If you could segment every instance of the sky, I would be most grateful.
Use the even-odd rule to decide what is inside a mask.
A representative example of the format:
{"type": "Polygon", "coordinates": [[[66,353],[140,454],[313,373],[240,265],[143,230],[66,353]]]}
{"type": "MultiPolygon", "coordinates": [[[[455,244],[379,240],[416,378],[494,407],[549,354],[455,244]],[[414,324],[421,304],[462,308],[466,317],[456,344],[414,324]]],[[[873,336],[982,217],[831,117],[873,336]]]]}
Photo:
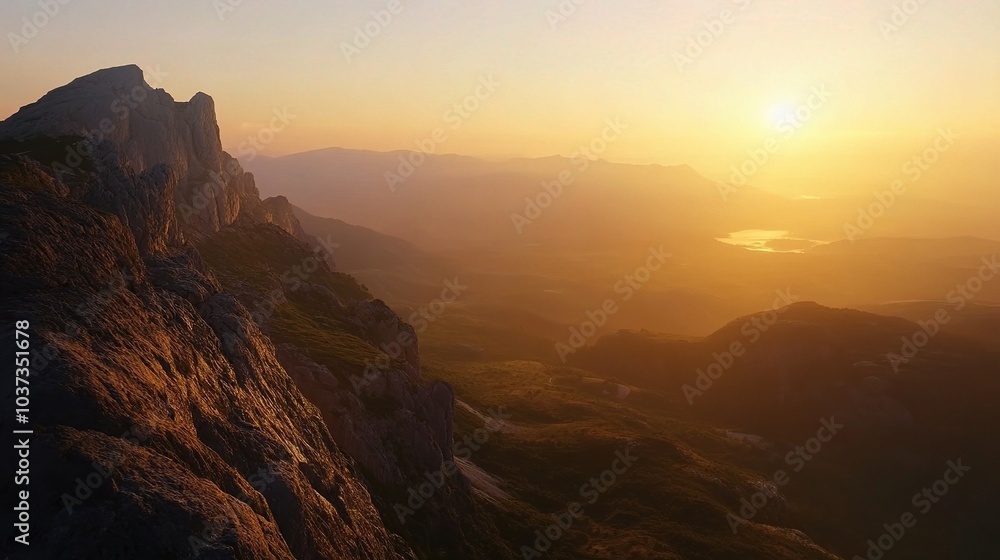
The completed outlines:
{"type": "Polygon", "coordinates": [[[43,15],[39,0],[5,0],[0,6],[0,27],[7,39],[0,55],[0,119],[74,78],[101,68],[134,63],[162,74],[160,86],[182,101],[202,90],[215,98],[225,148],[235,153],[252,138],[268,138],[260,153],[280,155],[334,146],[384,151],[432,146],[435,151],[493,158],[571,155],[588,145],[592,156],[629,163],[688,164],[714,181],[747,182],[785,195],[818,196],[872,193],[904,175],[907,161],[922,154],[934,160],[920,179],[927,193],[969,198],[995,196],[1000,142],[1000,4],[994,0],[539,0],[411,0],[265,2],[261,0],[131,0],[53,0],[55,15],[43,15]],[[279,133],[261,135],[276,111],[295,116],[279,133]],[[618,123],[613,142],[598,141],[610,122],[618,123]],[[942,134],[955,139],[946,151],[932,149],[942,134]],[[22,18],[45,23],[34,30],[22,18]]]}

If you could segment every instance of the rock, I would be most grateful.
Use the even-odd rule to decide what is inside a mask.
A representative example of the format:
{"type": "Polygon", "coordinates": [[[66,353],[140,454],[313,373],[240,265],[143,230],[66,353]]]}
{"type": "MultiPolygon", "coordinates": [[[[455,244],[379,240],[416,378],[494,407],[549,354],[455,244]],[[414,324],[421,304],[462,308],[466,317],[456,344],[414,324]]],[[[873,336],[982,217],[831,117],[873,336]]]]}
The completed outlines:
{"type": "Polygon", "coordinates": [[[142,70],[133,65],[100,70],[54,90],[0,123],[0,139],[27,143],[41,137],[64,140],[66,145],[53,165],[59,175],[86,179],[93,191],[88,194],[94,204],[120,216],[132,229],[144,255],[182,242],[181,233],[194,242],[243,218],[255,223],[267,223],[272,218],[293,235],[302,232],[293,215],[274,205],[263,207],[252,175],[244,171],[237,160],[223,151],[213,98],[200,92],[187,102],[178,102],[161,89],[154,89],[145,82],[142,70]],[[85,160],[96,166],[93,174],[83,172],[85,160]],[[176,212],[164,211],[163,207],[176,208],[176,212]]]}
{"type": "Polygon", "coordinates": [[[314,238],[306,233],[303,229],[294,213],[293,207],[286,197],[282,196],[277,196],[263,200],[261,205],[263,212],[262,220],[275,225],[298,239],[308,243],[314,242],[314,238]]]}
{"type": "Polygon", "coordinates": [[[283,196],[261,201],[253,177],[221,149],[212,98],[200,93],[184,104],[147,85],[136,66],[102,70],[55,90],[0,124],[0,144],[22,154],[0,157],[0,238],[5,241],[0,263],[0,306],[30,321],[40,348],[31,385],[40,459],[31,474],[45,483],[33,508],[32,538],[42,558],[131,558],[139,551],[151,558],[414,559],[412,548],[444,558],[483,557],[482,543],[498,541],[496,528],[479,514],[467,480],[459,473],[438,491],[431,505],[397,535],[393,500],[452,460],[454,397],[449,385],[422,380],[415,331],[350,277],[333,272],[317,241],[305,234],[283,196]],[[285,342],[276,348],[267,331],[282,306],[291,302],[304,314],[294,326],[311,334],[341,328],[342,358],[322,347],[326,362],[319,364],[301,346],[285,342]],[[363,374],[356,355],[377,354],[376,347],[395,356],[360,387],[345,381],[363,374]],[[97,469],[102,482],[75,503],[76,480],[90,477],[97,469]],[[220,273],[219,261],[234,265],[220,273]]]}
{"type": "Polygon", "coordinates": [[[409,325],[405,323],[381,300],[352,302],[350,311],[356,324],[362,327],[367,337],[379,348],[395,359],[401,359],[406,363],[405,370],[413,379],[418,379],[421,374],[417,338],[414,329],[409,325]]]}
{"type": "MultiPolygon", "coordinates": [[[[337,446],[316,407],[307,400],[278,361],[272,341],[257,327],[247,309],[223,289],[178,229],[172,199],[179,178],[213,163],[214,127],[207,95],[163,112],[168,95],[152,91],[147,106],[137,110],[116,142],[103,141],[98,152],[105,159],[62,180],[42,163],[22,157],[0,157],[0,236],[5,242],[0,259],[0,309],[29,322],[35,354],[32,366],[32,421],[37,437],[32,452],[32,558],[147,558],[346,559],[409,559],[414,555],[385,525],[356,463],[337,446]]],[[[3,126],[5,133],[73,132],[92,123],[94,105],[135,82],[134,72],[120,71],[76,81],[3,126]],[[63,115],[38,108],[65,109],[63,115]]],[[[24,552],[6,543],[0,553],[21,559],[24,552]]],[[[233,194],[250,198],[249,182],[233,194]]],[[[10,484],[2,492],[12,502],[10,484]]]]}

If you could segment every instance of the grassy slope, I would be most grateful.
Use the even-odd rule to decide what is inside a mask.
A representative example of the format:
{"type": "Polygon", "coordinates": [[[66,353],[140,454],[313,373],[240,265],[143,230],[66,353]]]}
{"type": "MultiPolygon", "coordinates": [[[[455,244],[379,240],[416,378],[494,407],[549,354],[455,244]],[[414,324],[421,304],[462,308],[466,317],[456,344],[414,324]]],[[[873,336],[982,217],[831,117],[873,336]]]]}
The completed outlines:
{"type": "MultiPolygon", "coordinates": [[[[588,522],[579,524],[548,554],[568,558],[809,558],[811,553],[776,549],[777,540],[766,525],[743,527],[734,537],[724,519],[755,491],[747,486],[747,480],[769,480],[778,468],[788,472],[792,481],[780,490],[788,503],[770,502],[753,521],[800,530],[846,559],[865,552],[865,541],[880,537],[883,523],[897,521],[903,512],[914,511],[910,498],[941,475],[947,459],[962,457],[980,465],[996,464],[992,422],[963,432],[948,449],[929,449],[921,435],[888,437],[847,428],[797,473],[785,462],[785,454],[819,428],[819,412],[801,421],[787,414],[788,435],[775,434],[771,448],[759,449],[736,442],[721,431],[727,422],[707,419],[702,409],[685,404],[674,382],[664,392],[637,389],[625,402],[575,388],[549,385],[550,378],[567,375],[602,376],[594,373],[545,363],[552,360],[551,341],[533,340],[519,351],[494,323],[481,331],[432,326],[421,340],[447,338],[486,346],[494,335],[502,341],[476,361],[462,361],[433,345],[425,345],[424,362],[427,373],[454,384],[457,396],[479,410],[505,406],[519,430],[502,434],[474,455],[473,461],[507,482],[503,487],[530,506],[516,514],[534,524],[526,534],[515,521],[509,525],[518,545],[533,541],[532,531],[552,523],[548,515],[565,509],[578,495],[578,486],[608,466],[616,450],[632,442],[642,458],[599,503],[587,508],[588,522]],[[538,355],[538,361],[516,360],[524,355],[538,355]],[[548,357],[537,351],[548,344],[548,357]]],[[[972,474],[926,515],[918,515],[920,529],[911,531],[893,549],[894,556],[927,560],[945,556],[987,558],[995,538],[960,515],[987,516],[993,505],[987,491],[994,487],[988,467],[972,474]]],[[[921,423],[934,422],[938,411],[931,402],[976,404],[975,410],[988,410],[981,402],[995,394],[991,384],[975,383],[985,393],[976,400],[954,387],[917,388],[911,404],[921,423]]],[[[663,374],[663,364],[656,359],[643,359],[639,346],[607,359],[629,363],[632,383],[648,374],[663,374]]],[[[894,329],[881,327],[877,333],[857,334],[853,326],[845,331],[865,340],[848,339],[847,345],[856,350],[876,335],[896,341],[894,329]]],[[[460,436],[480,427],[482,421],[465,414],[456,429],[460,436]]],[[[690,341],[662,340],[686,357],[690,341]]],[[[680,368],[693,378],[694,365],[708,363],[695,352],[691,368],[680,368]]],[[[980,413],[960,414],[940,404],[954,421],[980,413]]],[[[574,362],[586,368],[587,360],[574,362]]],[[[775,409],[770,416],[786,413],[775,409]]]]}
{"type": "MultiPolygon", "coordinates": [[[[252,310],[265,310],[269,332],[277,343],[292,343],[305,350],[314,361],[328,366],[335,373],[342,369],[338,365],[358,367],[379,356],[381,351],[355,335],[355,327],[345,322],[342,316],[331,312],[328,306],[316,305],[315,295],[294,287],[297,272],[314,254],[305,246],[269,225],[228,229],[202,243],[199,251],[227,290],[235,294],[252,310]],[[283,298],[267,296],[282,288],[283,298]]],[[[330,271],[325,266],[307,275],[308,282],[324,286],[343,301],[371,299],[367,289],[348,275],[330,271]]]]}
{"type": "MultiPolygon", "coordinates": [[[[712,427],[676,420],[660,407],[658,395],[638,391],[626,402],[577,389],[548,385],[553,376],[572,373],[572,369],[529,361],[456,362],[425,357],[425,373],[452,383],[459,397],[479,411],[503,407],[515,428],[495,435],[471,456],[474,462],[505,482],[502,487],[518,499],[505,523],[515,547],[535,541],[534,531],[552,523],[551,514],[562,512],[573,502],[583,502],[585,515],[546,555],[553,558],[610,559],[633,558],[825,558],[821,553],[788,539],[776,539],[769,527],[746,525],[734,536],[725,516],[750,491],[747,481],[758,477],[772,458],[767,453],[740,445],[712,427]],[[611,466],[618,452],[631,448],[639,460],[593,504],[579,493],[582,485],[611,466]]],[[[458,439],[483,426],[482,420],[470,414],[461,414],[455,428],[458,439]]],[[[784,521],[786,511],[776,505],[768,514],[772,522],[784,521]]]]}

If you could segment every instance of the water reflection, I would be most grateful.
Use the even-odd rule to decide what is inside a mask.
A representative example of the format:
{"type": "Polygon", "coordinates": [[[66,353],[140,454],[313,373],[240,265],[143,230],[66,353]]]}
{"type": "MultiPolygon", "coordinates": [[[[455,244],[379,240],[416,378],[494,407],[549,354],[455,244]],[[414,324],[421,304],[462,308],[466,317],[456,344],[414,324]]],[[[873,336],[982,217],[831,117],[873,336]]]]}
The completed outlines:
{"type": "Polygon", "coordinates": [[[731,233],[728,238],[717,238],[718,241],[745,248],[752,251],[757,251],[779,253],[802,253],[809,249],[826,243],[821,241],[795,237],[790,236],[790,232],[785,230],[745,230],[731,233]]]}

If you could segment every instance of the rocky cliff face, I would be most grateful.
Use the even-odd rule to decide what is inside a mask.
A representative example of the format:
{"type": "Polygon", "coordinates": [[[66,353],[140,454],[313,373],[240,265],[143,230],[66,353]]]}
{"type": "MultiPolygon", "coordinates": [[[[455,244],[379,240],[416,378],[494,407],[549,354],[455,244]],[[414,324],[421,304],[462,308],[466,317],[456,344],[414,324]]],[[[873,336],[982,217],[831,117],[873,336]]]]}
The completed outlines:
{"type": "MultiPolygon", "coordinates": [[[[450,459],[453,396],[447,385],[422,382],[415,340],[390,358],[380,348],[413,331],[348,277],[333,272],[302,231],[284,198],[261,202],[252,178],[221,148],[212,99],[201,93],[185,104],[147,86],[136,66],[99,71],[47,94],[0,125],[0,232],[0,308],[3,321],[29,320],[34,338],[32,372],[33,425],[33,558],[283,558],[396,559],[416,557],[411,545],[385,527],[392,522],[392,495],[405,496],[405,487],[450,459]]],[[[452,527],[467,530],[440,536],[434,545],[448,557],[463,557],[470,526],[458,520],[475,506],[460,475],[440,493],[448,512],[425,516],[420,529],[402,531],[412,541],[452,527]]],[[[5,480],[3,494],[14,490],[5,480]]]]}
{"type": "Polygon", "coordinates": [[[266,199],[261,202],[259,213],[259,220],[267,223],[272,223],[301,241],[311,243],[314,239],[305,232],[294,213],[294,208],[285,196],[277,196],[266,199]]]}
{"type": "MultiPolygon", "coordinates": [[[[187,237],[192,242],[246,217],[270,216],[274,210],[263,206],[252,175],[243,171],[238,161],[222,150],[214,103],[210,96],[200,92],[187,102],[176,102],[169,94],[146,83],[141,70],[133,65],[98,71],[52,91],[0,124],[0,138],[27,142],[40,137],[64,139],[65,146],[51,154],[51,168],[59,178],[80,180],[93,165],[106,192],[96,193],[93,198],[107,210],[119,215],[134,229],[150,223],[139,236],[140,251],[158,251],[187,237]],[[139,188],[129,188],[136,182],[139,188]]],[[[294,219],[290,215],[271,216],[289,228],[294,219]]]]}
{"type": "Polygon", "coordinates": [[[31,550],[34,558],[133,558],[137,553],[156,558],[393,558],[407,558],[408,550],[386,531],[353,462],[340,451],[315,408],[302,396],[276,358],[273,345],[255,326],[248,311],[221,288],[195,252],[181,248],[142,257],[134,234],[116,217],[59,193],[66,191],[32,165],[5,158],[0,176],[0,200],[5,238],[2,273],[4,320],[29,320],[38,345],[33,367],[35,451],[32,476],[36,520],[31,550]],[[238,331],[241,344],[221,343],[238,331]]]}
{"type": "Polygon", "coordinates": [[[311,250],[271,225],[231,227],[199,244],[199,249],[230,293],[249,309],[267,334],[278,343],[278,359],[297,385],[319,409],[336,443],[358,464],[386,524],[401,533],[414,548],[432,558],[510,558],[509,553],[490,522],[473,499],[467,478],[454,468],[452,423],[454,416],[454,396],[448,384],[423,380],[416,336],[412,327],[401,321],[381,300],[371,300],[352,278],[329,270],[320,247],[311,250]],[[429,477],[435,481],[432,492],[427,490],[429,477]],[[419,487],[424,495],[414,498],[412,492],[419,487]]]}

